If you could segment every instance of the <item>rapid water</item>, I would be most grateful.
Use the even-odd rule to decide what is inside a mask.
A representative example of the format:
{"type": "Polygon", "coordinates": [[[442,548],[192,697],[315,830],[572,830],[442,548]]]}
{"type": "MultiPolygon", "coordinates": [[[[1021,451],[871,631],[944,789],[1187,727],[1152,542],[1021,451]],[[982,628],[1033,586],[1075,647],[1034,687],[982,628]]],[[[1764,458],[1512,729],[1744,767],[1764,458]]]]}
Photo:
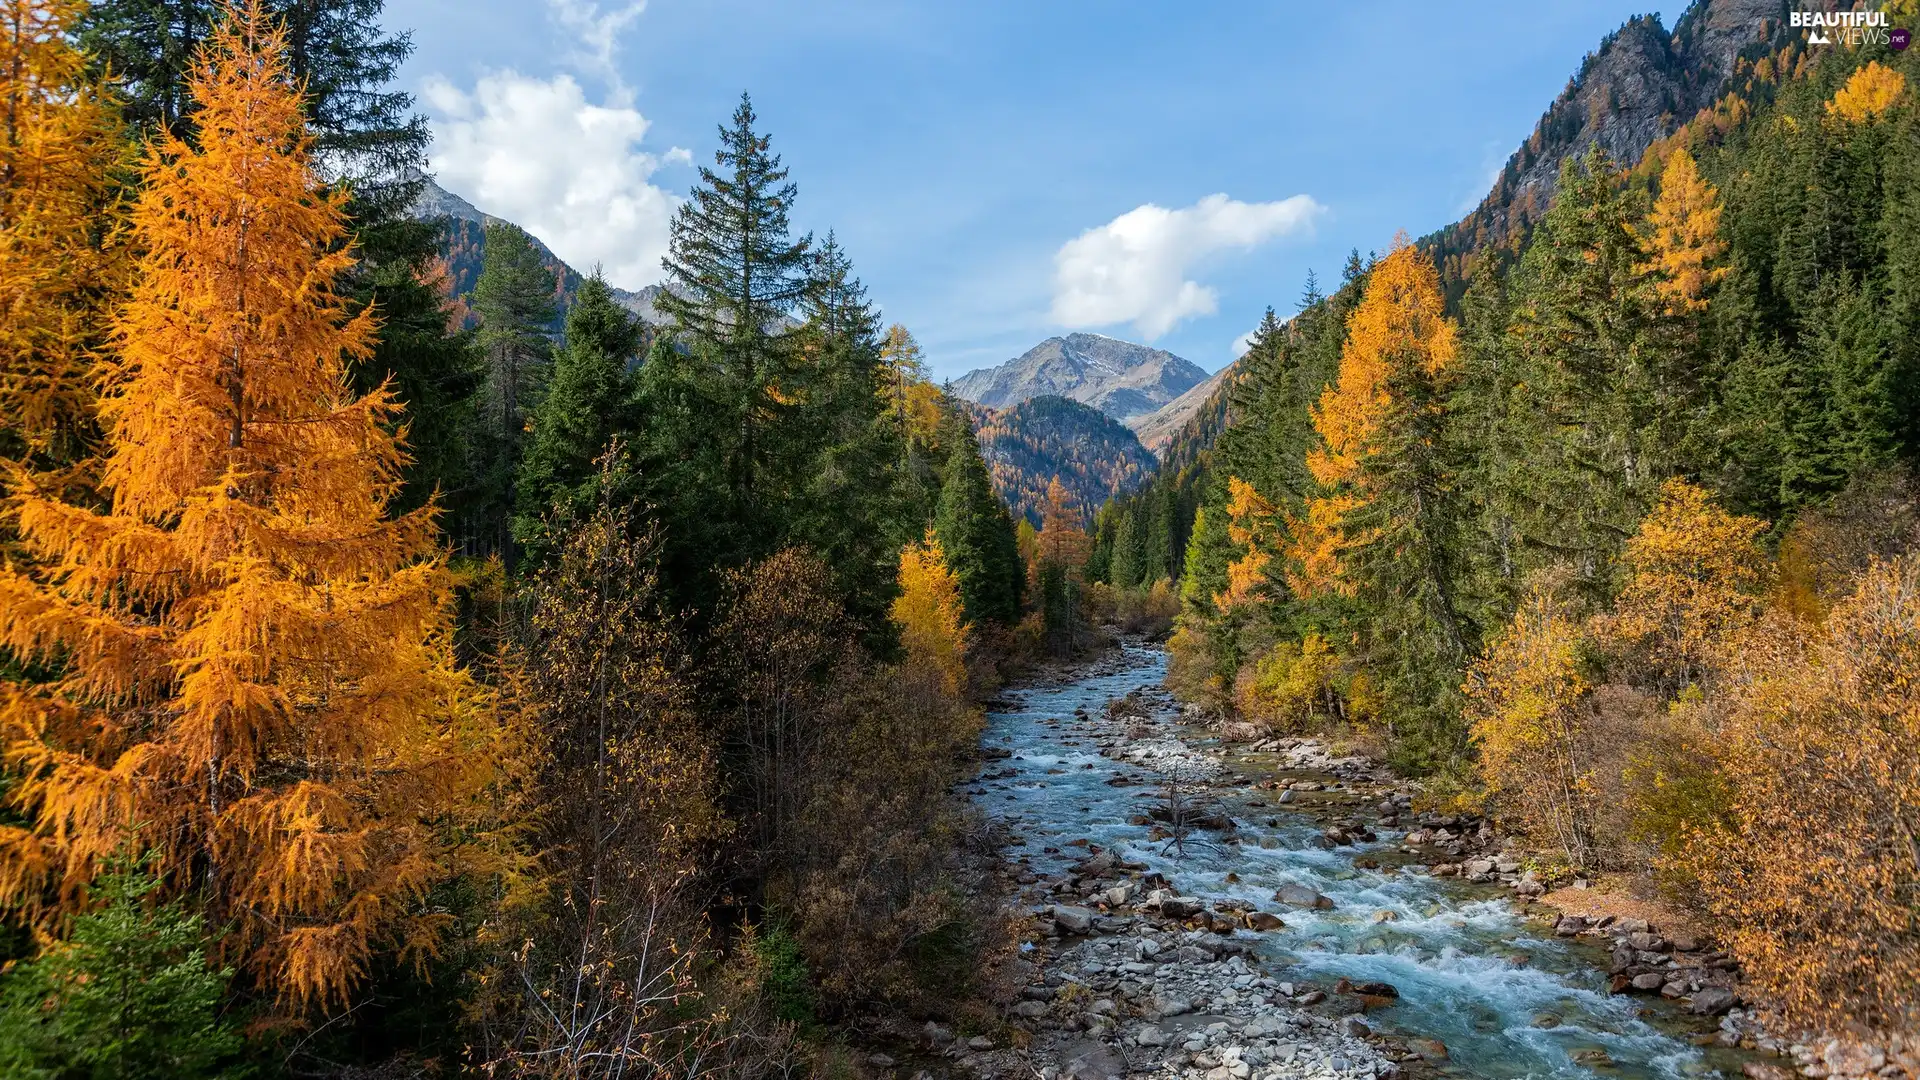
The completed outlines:
{"type": "Polygon", "coordinates": [[[1378,842],[1328,851],[1311,844],[1322,829],[1310,816],[1279,806],[1252,805],[1267,795],[1241,783],[1215,791],[1239,826],[1239,844],[1190,844],[1178,855],[1129,822],[1158,794],[1154,770],[1101,755],[1092,729],[1076,724],[1076,709],[1098,718],[1109,699],[1162,682],[1166,655],[1158,648],[1127,646],[1124,665],[1066,683],[1010,693],[1011,708],[990,713],[985,745],[1009,751],[1008,760],[992,762],[976,792],[979,804],[1026,840],[1017,850],[1044,876],[1085,856],[1066,842],[1083,837],[1164,874],[1181,894],[1242,900],[1283,917],[1287,928],[1253,936],[1274,978],[1391,983],[1401,994],[1394,1004],[1368,1013],[1368,1023],[1389,1033],[1440,1039],[1451,1053],[1442,1074],[1500,1080],[1588,1077],[1661,1078],[1739,1075],[1738,1059],[1719,1049],[1703,1050],[1686,1040],[1678,1011],[1645,998],[1608,995],[1597,949],[1544,934],[1518,915],[1499,890],[1416,874],[1389,874],[1355,867],[1355,859],[1393,853],[1405,831],[1375,826],[1378,842]],[[1271,900],[1277,886],[1290,882],[1312,888],[1334,901],[1332,910],[1290,909],[1271,900]],[[1138,781],[1125,786],[1108,785],[1119,776],[1138,781]],[[1593,1051],[1604,1051],[1608,1064],[1595,1064],[1593,1051]],[[1383,910],[1398,917],[1376,923],[1383,910]]]}

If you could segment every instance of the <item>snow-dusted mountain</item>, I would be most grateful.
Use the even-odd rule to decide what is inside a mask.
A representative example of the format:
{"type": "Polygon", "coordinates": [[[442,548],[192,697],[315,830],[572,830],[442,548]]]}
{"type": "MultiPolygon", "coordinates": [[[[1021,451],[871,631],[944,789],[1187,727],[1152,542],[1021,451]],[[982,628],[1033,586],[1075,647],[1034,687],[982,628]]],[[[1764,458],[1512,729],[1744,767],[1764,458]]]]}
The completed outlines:
{"type": "Polygon", "coordinates": [[[1207,373],[1189,361],[1167,351],[1096,334],[1078,333],[1046,339],[1019,357],[997,367],[973,371],[952,382],[954,392],[961,397],[999,410],[1042,395],[1057,395],[1087,404],[1120,421],[1131,423],[1150,414],[1208,379],[1207,373]]]}

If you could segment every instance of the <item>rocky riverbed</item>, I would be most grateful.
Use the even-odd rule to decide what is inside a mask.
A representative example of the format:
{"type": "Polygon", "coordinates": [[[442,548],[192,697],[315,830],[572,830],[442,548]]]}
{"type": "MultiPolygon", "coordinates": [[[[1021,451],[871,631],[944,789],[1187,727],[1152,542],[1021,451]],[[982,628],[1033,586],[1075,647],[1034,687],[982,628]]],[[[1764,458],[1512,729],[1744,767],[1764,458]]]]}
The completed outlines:
{"type": "Polygon", "coordinates": [[[1160,688],[1165,654],[1137,643],[1010,695],[993,710],[975,801],[1009,831],[1009,891],[1030,917],[1024,985],[1010,1011],[1012,1037],[953,1041],[936,1028],[928,1037],[975,1075],[1104,1080],[1108,1077],[1279,1078],[1686,1076],[1740,1075],[1747,1062],[1730,1049],[1744,1033],[1730,963],[1703,943],[1628,920],[1537,919],[1522,911],[1547,886],[1483,821],[1413,813],[1411,795],[1374,762],[1334,756],[1312,739],[1226,745],[1183,723],[1178,707],[1160,688]]]}

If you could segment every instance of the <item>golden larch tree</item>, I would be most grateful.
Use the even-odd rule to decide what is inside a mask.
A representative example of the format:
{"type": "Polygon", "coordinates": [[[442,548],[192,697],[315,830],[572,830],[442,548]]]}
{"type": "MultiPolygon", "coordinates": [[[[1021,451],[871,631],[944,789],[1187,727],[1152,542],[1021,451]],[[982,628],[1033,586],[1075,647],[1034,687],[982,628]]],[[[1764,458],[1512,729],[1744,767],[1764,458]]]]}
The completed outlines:
{"type": "MultiPolygon", "coordinates": [[[[0,458],[39,473],[68,466],[84,455],[93,427],[92,355],[104,337],[120,260],[113,258],[112,187],[125,147],[114,111],[101,88],[87,77],[85,58],[72,46],[71,35],[87,5],[79,0],[0,0],[0,458]]],[[[0,475],[0,491],[21,482],[0,475]]]]}
{"type": "Polygon", "coordinates": [[[1602,634],[1644,652],[1651,670],[1674,689],[1700,681],[1725,664],[1738,635],[1759,618],[1771,568],[1755,541],[1768,527],[1763,520],[1726,512],[1707,491],[1678,478],[1665,482],[1658,501],[1626,544],[1623,559],[1628,575],[1612,615],[1599,620],[1602,634]]]}
{"type": "Polygon", "coordinates": [[[909,664],[936,673],[948,695],[959,695],[966,682],[967,627],[964,621],[958,578],[945,562],[944,552],[931,529],[922,543],[907,545],[901,552],[898,576],[899,593],[891,607],[892,619],[899,628],[909,664]]]}
{"type": "Polygon", "coordinates": [[[1045,504],[1042,509],[1042,525],[1037,538],[1037,561],[1063,567],[1072,575],[1085,565],[1089,553],[1090,539],[1081,525],[1082,515],[1057,475],[1049,483],[1045,504]]]}
{"type": "Polygon", "coordinates": [[[101,398],[103,511],[30,490],[16,498],[21,537],[35,568],[0,570],[0,644],[59,669],[56,682],[9,688],[2,713],[8,758],[22,778],[10,794],[33,828],[9,837],[6,897],[16,904],[47,896],[70,908],[99,860],[138,828],[142,844],[158,847],[171,888],[204,896],[225,955],[293,1009],[340,1005],[378,952],[423,959],[448,916],[429,913],[422,898],[450,869],[438,824],[485,780],[490,721],[452,661],[449,586],[430,509],[388,517],[405,453],[392,428],[399,407],[388,391],[353,396],[346,364],[368,354],[376,327],[371,313],[352,317],[334,286],[353,263],[340,194],[323,195],[280,35],[255,2],[229,11],[193,65],[199,146],[163,134],[147,150],[144,188],[130,218],[139,260],[131,296],[117,312],[101,398]]]}
{"type": "Polygon", "coordinates": [[[1676,149],[1664,160],[1659,194],[1644,226],[1643,241],[1650,257],[1643,269],[1655,275],[1655,288],[1671,313],[1696,312],[1706,308],[1705,293],[1727,275],[1730,268],[1714,265],[1726,248],[1718,233],[1722,210],[1716,189],[1701,176],[1691,155],[1683,148],[1676,149]]]}
{"type": "Polygon", "coordinates": [[[1389,384],[1395,367],[1419,368],[1432,375],[1451,364],[1457,351],[1457,327],[1446,317],[1436,269],[1402,234],[1396,236],[1392,250],[1370,270],[1363,297],[1349,317],[1337,381],[1325,390],[1312,411],[1312,423],[1322,443],[1309,451],[1305,463],[1322,492],[1309,501],[1305,515],[1288,522],[1293,533],[1289,547],[1290,561],[1300,569],[1294,583],[1308,592],[1343,587],[1340,553],[1367,540],[1347,533],[1346,522],[1370,497],[1364,466],[1394,405],[1389,384]]]}
{"type": "Polygon", "coordinates": [[[1863,122],[1882,115],[1895,105],[1905,88],[1906,76],[1873,60],[1856,71],[1827,105],[1829,114],[1851,122],[1863,122]]]}
{"type": "Polygon", "coordinates": [[[1243,552],[1227,569],[1227,588],[1213,596],[1214,605],[1223,611],[1254,601],[1267,580],[1266,569],[1271,559],[1270,547],[1276,508],[1249,483],[1236,475],[1228,478],[1229,496],[1227,534],[1234,546],[1243,552]]]}

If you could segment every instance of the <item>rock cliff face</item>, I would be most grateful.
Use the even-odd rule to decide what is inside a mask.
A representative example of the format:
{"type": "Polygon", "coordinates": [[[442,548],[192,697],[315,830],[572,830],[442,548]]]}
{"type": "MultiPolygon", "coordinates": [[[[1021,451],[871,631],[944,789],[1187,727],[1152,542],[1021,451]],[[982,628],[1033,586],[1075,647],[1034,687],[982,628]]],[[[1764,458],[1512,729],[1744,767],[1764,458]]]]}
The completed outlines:
{"type": "Polygon", "coordinates": [[[952,383],[955,394],[985,406],[1002,409],[1039,396],[1054,395],[1085,403],[1123,422],[1152,413],[1208,379],[1207,373],[1192,363],[1169,352],[1096,334],[1077,333],[1045,340],[1021,356],[997,367],[972,371],[952,383]]]}
{"type": "MultiPolygon", "coordinates": [[[[428,179],[412,209],[414,218],[425,221],[440,220],[442,250],[446,257],[455,296],[469,295],[479,277],[485,244],[485,228],[488,223],[503,220],[487,214],[428,179]]],[[[569,303],[585,277],[556,256],[537,236],[532,236],[533,244],[555,275],[562,302],[569,303]]],[[[663,287],[654,284],[634,292],[614,287],[610,290],[617,301],[653,326],[661,321],[654,304],[663,287]]]]}
{"type": "Polygon", "coordinates": [[[1528,139],[1515,151],[1482,204],[1460,221],[1426,238],[1422,243],[1434,251],[1445,276],[1456,289],[1472,271],[1472,256],[1484,251],[1513,253],[1552,201],[1562,160],[1597,145],[1623,167],[1636,164],[1649,147],[1713,102],[1742,54],[1761,55],[1782,43],[1792,31],[1786,27],[1787,0],[1696,0],[1669,34],[1655,16],[1636,16],[1600,44],[1547,110],[1528,139]]]}

